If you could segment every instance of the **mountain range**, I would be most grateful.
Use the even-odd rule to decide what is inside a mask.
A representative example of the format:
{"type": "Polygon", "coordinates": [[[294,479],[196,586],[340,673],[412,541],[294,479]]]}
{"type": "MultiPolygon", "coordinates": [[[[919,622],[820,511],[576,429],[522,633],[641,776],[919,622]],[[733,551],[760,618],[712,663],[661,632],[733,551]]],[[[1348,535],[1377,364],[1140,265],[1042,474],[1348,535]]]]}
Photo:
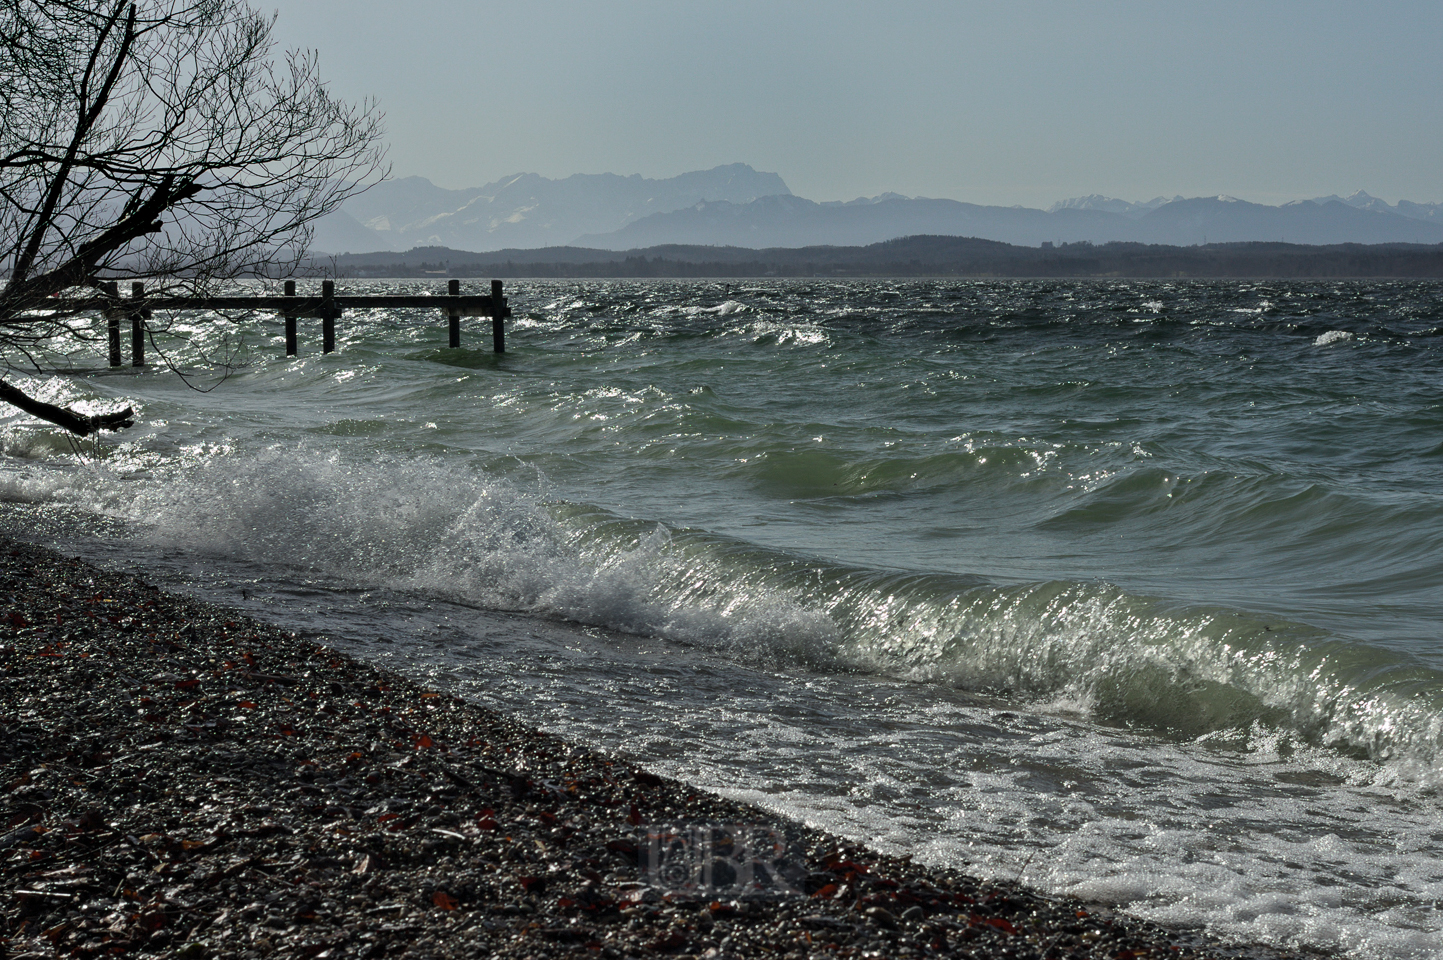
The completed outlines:
{"type": "Polygon", "coordinates": [[[479,187],[455,190],[438,187],[420,176],[384,182],[347,202],[342,209],[319,223],[314,248],[330,253],[409,249],[416,246],[439,245],[470,251],[542,247],[568,243],[583,234],[609,232],[653,214],[675,211],[708,200],[745,203],[759,197],[791,194],[780,175],[756,171],[746,164],[732,164],[660,180],[612,174],[576,175],[555,181],[535,174],[520,174],[479,187]]]}
{"type": "Polygon", "coordinates": [[[475,252],[573,245],[606,250],[626,250],[672,244],[764,248],[870,244],[918,234],[970,237],[1021,245],[1126,242],[1173,245],[1262,241],[1310,244],[1375,243],[1443,243],[1443,204],[1401,201],[1394,206],[1360,191],[1345,198],[1336,195],[1271,206],[1225,197],[1161,198],[1139,203],[1095,195],[1062,201],[1046,209],[976,205],[958,201],[887,194],[845,202],[817,202],[793,195],[780,176],[737,163],[660,180],[611,174],[577,175],[558,180],[523,173],[480,187],[458,190],[440,188],[420,176],[385,182],[355,198],[319,223],[313,248],[327,253],[393,251],[428,245],[475,252]]]}

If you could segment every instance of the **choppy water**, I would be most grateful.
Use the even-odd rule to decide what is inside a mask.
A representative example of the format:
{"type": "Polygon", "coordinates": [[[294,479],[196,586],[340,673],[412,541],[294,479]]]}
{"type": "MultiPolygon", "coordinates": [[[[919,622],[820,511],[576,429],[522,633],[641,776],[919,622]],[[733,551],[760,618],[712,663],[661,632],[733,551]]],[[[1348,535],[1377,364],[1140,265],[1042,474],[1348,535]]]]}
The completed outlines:
{"type": "MultiPolygon", "coordinates": [[[[164,345],[199,382],[214,378],[197,357],[238,341],[240,367],[211,393],[195,393],[164,368],[108,372],[84,352],[65,359],[82,376],[31,375],[28,388],[57,400],[136,403],[142,423],[118,439],[80,446],[19,415],[0,421],[0,517],[12,528],[295,623],[570,736],[637,755],[653,767],[893,850],[1117,904],[1133,913],[1234,939],[1376,957],[1443,957],[1443,285],[1422,283],[821,282],[807,283],[512,283],[511,352],[446,348],[438,315],[390,311],[344,317],[338,354],[284,359],[276,323],[189,318],[164,345]]],[[[345,293],[416,285],[342,282],[345,293]]]]}

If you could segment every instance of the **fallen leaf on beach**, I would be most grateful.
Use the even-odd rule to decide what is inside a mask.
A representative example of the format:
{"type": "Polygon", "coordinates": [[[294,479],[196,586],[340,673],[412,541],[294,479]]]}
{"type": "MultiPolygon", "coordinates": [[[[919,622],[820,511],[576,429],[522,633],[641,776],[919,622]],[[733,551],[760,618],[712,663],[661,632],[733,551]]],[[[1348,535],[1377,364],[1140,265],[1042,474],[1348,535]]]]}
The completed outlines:
{"type": "Polygon", "coordinates": [[[434,904],[439,907],[448,911],[457,909],[459,904],[458,901],[443,891],[438,890],[433,893],[432,898],[434,904]]]}
{"type": "Polygon", "coordinates": [[[980,926],[984,925],[994,927],[1010,934],[1018,933],[1016,927],[1008,920],[998,917],[993,917],[983,918],[973,914],[969,919],[970,924],[974,926],[980,926]]]}
{"type": "Polygon", "coordinates": [[[679,948],[688,942],[686,936],[679,931],[673,930],[647,945],[648,949],[655,951],[671,951],[679,948]]]}

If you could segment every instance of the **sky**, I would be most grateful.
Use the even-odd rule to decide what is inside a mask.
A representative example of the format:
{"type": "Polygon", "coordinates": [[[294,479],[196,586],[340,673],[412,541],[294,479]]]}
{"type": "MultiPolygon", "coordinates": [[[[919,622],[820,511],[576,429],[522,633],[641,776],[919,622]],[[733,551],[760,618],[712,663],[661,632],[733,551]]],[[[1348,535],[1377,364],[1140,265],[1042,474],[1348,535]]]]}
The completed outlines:
{"type": "Polygon", "coordinates": [[[1443,201],[1443,2],[1404,0],[1365,3],[1324,0],[1077,0],[886,0],[524,0],[254,0],[259,8],[277,10],[276,40],[284,48],[315,49],[332,93],[351,101],[375,98],[386,118],[393,176],[422,176],[446,188],[478,186],[523,171],[552,178],[604,172],[659,178],[739,161],[782,176],[794,193],[815,200],[844,200],[887,192],[991,204],[1045,207],[1060,199],[1096,193],[1130,200],[1224,194],[1270,204],[1362,189],[1388,200],[1443,201]]]}

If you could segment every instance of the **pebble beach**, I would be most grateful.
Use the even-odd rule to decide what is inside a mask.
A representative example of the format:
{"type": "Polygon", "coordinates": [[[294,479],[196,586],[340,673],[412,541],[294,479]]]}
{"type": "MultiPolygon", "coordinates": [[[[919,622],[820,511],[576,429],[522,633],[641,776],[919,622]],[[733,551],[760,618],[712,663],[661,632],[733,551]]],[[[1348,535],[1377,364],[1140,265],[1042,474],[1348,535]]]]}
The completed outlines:
{"type": "Polygon", "coordinates": [[[1219,947],[1081,902],[1049,897],[884,855],[653,774],[625,760],[562,741],[284,630],[19,541],[0,540],[0,890],[0,956],[11,958],[128,956],[185,957],[929,957],[1108,958],[1278,956],[1219,947]],[[735,836],[744,824],[765,825],[774,856],[754,872],[676,872],[676,854],[704,826],[718,862],[740,863],[716,844],[721,824],[735,836]]]}

